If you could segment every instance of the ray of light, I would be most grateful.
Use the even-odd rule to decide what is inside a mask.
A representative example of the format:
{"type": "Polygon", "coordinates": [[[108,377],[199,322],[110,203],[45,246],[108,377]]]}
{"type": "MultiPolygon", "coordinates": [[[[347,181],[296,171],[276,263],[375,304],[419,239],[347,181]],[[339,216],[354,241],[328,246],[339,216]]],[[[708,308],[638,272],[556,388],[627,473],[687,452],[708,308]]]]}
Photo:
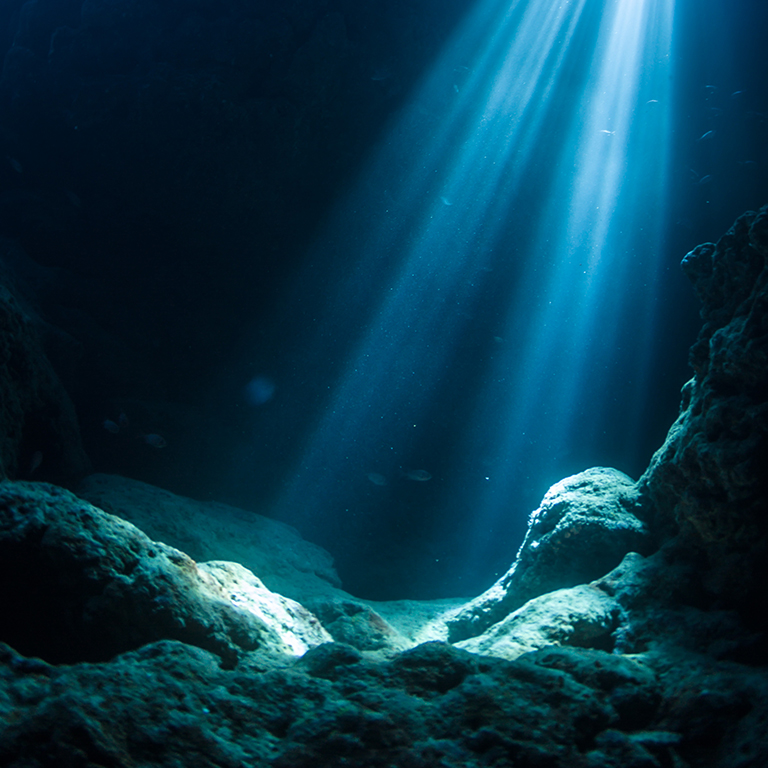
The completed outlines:
{"type": "Polygon", "coordinates": [[[389,131],[379,150],[338,208],[317,249],[338,248],[349,254],[317,321],[313,354],[343,356],[340,373],[278,507],[316,539],[366,527],[367,482],[392,485],[419,468],[432,474],[432,503],[473,508],[471,529],[459,533],[480,559],[521,481],[539,484],[586,427],[579,409],[595,410],[595,399],[607,395],[606,384],[631,311],[637,319],[632,368],[639,389],[652,326],[652,286],[658,266],[666,164],[672,0],[517,0],[480,2],[389,131]],[[442,446],[440,467],[430,458],[429,424],[446,418],[438,403],[459,403],[464,422],[455,425],[452,447],[442,446]]]}
{"type": "MultiPolygon", "coordinates": [[[[534,251],[542,255],[547,267],[531,259],[520,296],[536,295],[539,300],[530,303],[523,333],[526,341],[523,357],[515,350],[500,360],[495,373],[506,382],[504,395],[485,403],[486,412],[476,418],[483,435],[474,440],[488,442],[489,407],[494,410],[499,428],[494,446],[494,470],[502,476],[500,482],[489,483],[482,507],[498,518],[522,478],[513,465],[526,450],[529,464],[547,465],[547,458],[560,453],[581,439],[575,431],[589,429],[577,415],[581,402],[610,397],[610,391],[595,389],[595,381],[610,380],[611,359],[622,355],[621,344],[632,344],[635,404],[646,402],[643,392],[653,338],[653,284],[659,272],[668,150],[672,3],[622,0],[606,5],[580,109],[573,115],[548,203],[540,218],[534,251]],[[635,312],[633,336],[626,337],[626,311],[635,312]],[[526,439],[545,429],[548,439],[526,439]],[[525,376],[514,373],[524,361],[525,376]],[[538,459],[531,463],[531,449],[538,451],[538,459]]],[[[512,301],[506,327],[520,323],[512,301]]],[[[632,421],[643,417],[637,408],[627,424],[632,434],[632,421]]]]}

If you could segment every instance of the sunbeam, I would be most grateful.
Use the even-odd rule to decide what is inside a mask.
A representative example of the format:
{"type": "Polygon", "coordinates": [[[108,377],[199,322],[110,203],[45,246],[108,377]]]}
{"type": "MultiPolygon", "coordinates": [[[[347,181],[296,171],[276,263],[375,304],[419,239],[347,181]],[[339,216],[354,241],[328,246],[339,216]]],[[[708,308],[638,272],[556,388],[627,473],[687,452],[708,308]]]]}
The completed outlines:
{"type": "MultiPolygon", "coordinates": [[[[438,573],[459,552],[467,583],[479,574],[490,581],[497,554],[508,557],[509,540],[521,532],[529,506],[553,480],[601,461],[630,465],[631,443],[648,400],[642,389],[653,331],[654,282],[659,268],[666,177],[670,91],[672,0],[616,0],[598,5],[584,0],[540,2],[480,2],[383,138],[379,149],[318,240],[317,252],[354,248],[353,266],[339,276],[315,318],[314,355],[343,358],[323,412],[278,503],[277,511],[326,547],[343,540],[352,558],[398,560],[398,549],[423,548],[426,572],[438,573]],[[614,457],[589,453],[610,423],[620,434],[614,457]]],[[[289,304],[295,307],[310,288],[305,274],[289,304]]]]}
{"type": "Polygon", "coordinates": [[[242,766],[273,768],[662,768],[757,768],[768,765],[768,257],[768,0],[5,0],[0,3],[0,569],[0,768],[242,766]]]}

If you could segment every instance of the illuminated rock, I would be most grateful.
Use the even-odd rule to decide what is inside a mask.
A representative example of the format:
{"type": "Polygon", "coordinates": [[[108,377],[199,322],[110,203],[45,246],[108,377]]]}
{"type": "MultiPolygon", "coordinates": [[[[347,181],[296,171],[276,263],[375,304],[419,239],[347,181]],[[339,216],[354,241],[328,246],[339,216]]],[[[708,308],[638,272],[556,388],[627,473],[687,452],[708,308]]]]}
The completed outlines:
{"type": "Polygon", "coordinates": [[[100,661],[160,639],[176,639],[217,653],[225,665],[233,666],[241,654],[258,650],[266,654],[301,654],[310,647],[331,639],[312,614],[292,600],[270,592],[247,569],[233,563],[198,564],[183,552],[151,539],[130,523],[106,513],[58,487],[43,483],[0,483],[0,613],[3,617],[3,639],[25,654],[56,663],[100,661]]]}
{"type": "Polygon", "coordinates": [[[470,602],[448,621],[450,641],[462,640],[478,635],[532,598],[552,591],[585,583],[604,575],[619,564],[626,553],[632,551],[646,552],[650,547],[648,528],[634,515],[637,496],[634,482],[626,475],[614,469],[598,467],[560,481],[550,488],[538,509],[530,515],[528,531],[515,561],[507,573],[488,590],[470,602]]]}
{"type": "Polygon", "coordinates": [[[620,609],[617,602],[599,589],[589,585],[580,585],[575,587],[553,591],[531,600],[479,636],[457,643],[460,647],[475,653],[494,656],[511,660],[531,651],[553,646],[571,646],[612,650],[614,645],[612,635],[619,622],[620,609]]]}
{"type": "Polygon", "coordinates": [[[185,552],[196,561],[225,560],[240,563],[257,575],[269,589],[300,601],[310,595],[331,594],[341,585],[330,554],[319,546],[303,539],[293,527],[255,513],[219,503],[190,499],[136,480],[114,475],[93,474],[77,486],[78,495],[108,512],[131,522],[153,539],[164,542],[185,552]]]}

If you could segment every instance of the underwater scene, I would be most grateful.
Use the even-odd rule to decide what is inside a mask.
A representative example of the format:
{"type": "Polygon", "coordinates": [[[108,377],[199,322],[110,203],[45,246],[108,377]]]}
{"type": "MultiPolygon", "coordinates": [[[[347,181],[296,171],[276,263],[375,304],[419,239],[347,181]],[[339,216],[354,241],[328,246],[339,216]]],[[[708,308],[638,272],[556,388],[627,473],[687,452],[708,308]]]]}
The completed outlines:
{"type": "Polygon", "coordinates": [[[0,15],[0,766],[346,766],[402,768],[765,768],[768,755],[768,283],[768,3],[752,0],[2,0],[0,15]]]}

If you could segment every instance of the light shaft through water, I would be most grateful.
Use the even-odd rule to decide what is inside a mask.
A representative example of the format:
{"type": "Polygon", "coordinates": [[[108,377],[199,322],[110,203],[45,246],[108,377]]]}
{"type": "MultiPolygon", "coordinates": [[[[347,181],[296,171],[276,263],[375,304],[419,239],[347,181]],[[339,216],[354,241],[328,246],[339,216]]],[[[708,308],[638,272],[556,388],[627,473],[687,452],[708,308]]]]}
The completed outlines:
{"type": "MultiPolygon", "coordinates": [[[[468,570],[487,558],[496,538],[520,527],[528,508],[518,509],[516,499],[538,496],[565,471],[580,469],[585,435],[599,429],[610,410],[608,380],[619,364],[634,395],[642,387],[653,324],[653,286],[658,267],[666,177],[672,0],[619,0],[598,4],[585,0],[488,2],[480,3],[399,116],[318,241],[317,249],[349,249],[348,270],[339,275],[316,326],[315,352],[345,357],[340,374],[277,511],[321,543],[354,531],[370,545],[381,531],[398,525],[395,511],[386,524],[369,512],[379,504],[408,516],[424,514],[424,549],[440,553],[461,551],[468,570]],[[432,476],[417,487],[413,481],[416,470],[432,476]],[[630,337],[634,350],[620,349],[630,337]]],[[[628,431],[641,417],[643,395],[625,413],[628,431]]]]}

